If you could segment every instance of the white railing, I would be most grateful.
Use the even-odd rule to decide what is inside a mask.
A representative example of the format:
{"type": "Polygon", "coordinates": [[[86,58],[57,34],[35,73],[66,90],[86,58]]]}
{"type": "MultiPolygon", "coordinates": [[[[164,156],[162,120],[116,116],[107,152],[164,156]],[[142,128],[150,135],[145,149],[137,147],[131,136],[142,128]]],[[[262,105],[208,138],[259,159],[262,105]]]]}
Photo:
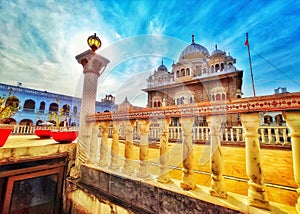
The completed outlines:
{"type": "MultiPolygon", "coordinates": [[[[59,130],[67,130],[65,129],[74,130],[78,130],[78,127],[68,127],[70,128],[64,127],[59,127],[51,126],[47,127],[41,126],[37,126],[19,125],[13,125],[13,129],[12,134],[24,135],[33,134],[34,134],[36,129],[42,129],[59,130]]],[[[10,124],[9,126],[11,126],[10,124]]]]}
{"type": "MultiPolygon", "coordinates": [[[[290,145],[291,143],[290,137],[288,137],[289,129],[285,126],[260,126],[258,130],[258,134],[260,135],[259,139],[261,144],[286,145],[290,145]]],[[[226,142],[244,143],[244,135],[242,126],[234,126],[232,127],[222,128],[221,141],[226,142]]],[[[205,126],[194,126],[193,129],[192,141],[209,141],[209,127],[205,126]]],[[[182,128],[179,126],[173,126],[169,128],[169,141],[178,141],[182,139],[182,128]]],[[[149,130],[149,139],[154,140],[159,140],[162,132],[161,128],[157,126],[152,126],[149,130]]],[[[134,130],[134,138],[137,139],[140,137],[136,128],[134,130]]],[[[121,136],[125,136],[124,129],[120,127],[119,131],[121,136]]],[[[112,126],[109,129],[109,136],[112,136],[112,126]]]]}

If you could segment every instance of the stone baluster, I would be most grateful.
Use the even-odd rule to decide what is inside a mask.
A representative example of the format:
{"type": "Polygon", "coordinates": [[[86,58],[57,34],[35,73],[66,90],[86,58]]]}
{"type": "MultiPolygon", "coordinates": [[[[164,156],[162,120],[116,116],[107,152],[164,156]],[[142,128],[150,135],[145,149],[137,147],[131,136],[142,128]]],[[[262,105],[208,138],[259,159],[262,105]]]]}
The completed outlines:
{"type": "Polygon", "coordinates": [[[106,122],[101,122],[101,136],[100,153],[100,158],[99,163],[98,165],[102,167],[104,166],[108,166],[109,158],[108,160],[109,149],[108,140],[108,136],[109,126],[110,122],[104,121],[106,122]]]}
{"type": "Polygon", "coordinates": [[[221,115],[214,115],[212,116],[207,116],[207,122],[210,129],[210,148],[211,164],[211,168],[212,176],[210,193],[211,195],[223,198],[227,198],[227,194],[225,188],[223,176],[223,157],[221,149],[221,141],[220,143],[221,135],[221,125],[225,118],[221,115]]]}
{"type": "Polygon", "coordinates": [[[137,176],[144,179],[149,177],[150,175],[150,173],[148,167],[149,149],[149,145],[148,136],[150,124],[150,120],[146,119],[142,119],[138,121],[138,129],[140,136],[140,148],[139,153],[140,165],[139,170],[137,176]]]}
{"type": "Polygon", "coordinates": [[[283,128],[282,130],[283,134],[283,142],[284,140],[283,145],[284,145],[288,144],[287,132],[287,128],[283,128]]]}
{"type": "Polygon", "coordinates": [[[182,144],[183,150],[183,177],[182,181],[180,185],[184,190],[193,190],[196,186],[195,182],[193,165],[194,159],[193,149],[192,140],[192,131],[194,120],[193,122],[194,118],[192,117],[181,117],[180,120],[181,125],[183,134],[183,140],[182,144]]]}
{"type": "Polygon", "coordinates": [[[160,163],[160,170],[159,175],[157,179],[157,181],[163,183],[167,183],[171,181],[171,178],[169,174],[169,152],[168,148],[169,130],[169,126],[171,119],[170,117],[165,119],[160,119],[159,124],[160,124],[160,128],[162,131],[160,138],[160,159],[159,157],[160,163]]]}
{"type": "Polygon", "coordinates": [[[202,126],[201,131],[201,140],[204,140],[204,128],[202,126]]]}
{"type": "Polygon", "coordinates": [[[94,164],[97,164],[99,160],[99,151],[100,141],[98,136],[99,132],[99,124],[95,123],[90,123],[91,131],[90,155],[90,162],[94,164]]]}
{"type": "Polygon", "coordinates": [[[205,128],[205,140],[209,140],[209,128],[205,128]]]}
{"type": "Polygon", "coordinates": [[[130,175],[134,172],[133,163],[133,132],[136,121],[134,120],[129,120],[124,123],[125,130],[125,149],[124,154],[125,160],[124,167],[122,171],[124,173],[130,175]]]}
{"type": "Polygon", "coordinates": [[[112,138],[111,155],[111,161],[110,168],[114,170],[115,170],[119,169],[120,165],[119,164],[119,130],[121,123],[118,121],[113,121],[112,134],[112,138]]]}
{"type": "Polygon", "coordinates": [[[283,117],[285,118],[288,129],[289,127],[290,132],[289,136],[291,137],[292,151],[293,165],[294,177],[296,182],[298,186],[297,190],[298,196],[298,198],[295,206],[298,213],[300,213],[300,111],[285,111],[287,112],[283,112],[283,117]]]}
{"type": "Polygon", "coordinates": [[[231,141],[234,141],[234,132],[233,128],[230,128],[230,135],[231,141]]]}
{"type": "Polygon", "coordinates": [[[91,50],[89,50],[80,54],[75,57],[78,62],[83,66],[83,71],[84,75],[81,107],[80,114],[80,121],[76,152],[75,167],[71,171],[71,176],[77,178],[80,176],[80,167],[82,163],[87,163],[90,157],[90,150],[91,136],[92,132],[91,130],[91,126],[86,123],[85,118],[88,114],[95,114],[95,106],[97,90],[97,85],[98,79],[101,74],[104,70],[109,62],[109,60],[97,54],[91,50]]]}
{"type": "Polygon", "coordinates": [[[271,128],[266,129],[268,130],[268,144],[271,144],[272,142],[272,135],[271,130],[272,132],[271,128]]]}
{"type": "Polygon", "coordinates": [[[229,141],[228,136],[228,130],[225,126],[224,130],[225,128],[224,132],[225,130],[225,141],[229,142],[227,141],[229,141]]]}
{"type": "Polygon", "coordinates": [[[259,139],[258,129],[259,125],[259,117],[258,113],[250,113],[246,114],[242,114],[241,119],[242,125],[244,129],[245,144],[246,152],[246,172],[249,179],[248,184],[249,184],[248,195],[248,204],[251,206],[257,207],[265,209],[270,209],[270,207],[265,190],[263,173],[262,169],[261,160],[260,148],[259,139]]]}
{"type": "Polygon", "coordinates": [[[265,136],[264,132],[265,134],[265,129],[263,128],[258,129],[260,130],[261,138],[261,142],[264,143],[265,143],[265,136]]]}
{"type": "Polygon", "coordinates": [[[240,129],[238,128],[236,128],[236,141],[240,141],[240,129]]]}
{"type": "Polygon", "coordinates": [[[275,136],[275,144],[280,144],[280,139],[279,132],[279,128],[274,128],[275,136]]]}

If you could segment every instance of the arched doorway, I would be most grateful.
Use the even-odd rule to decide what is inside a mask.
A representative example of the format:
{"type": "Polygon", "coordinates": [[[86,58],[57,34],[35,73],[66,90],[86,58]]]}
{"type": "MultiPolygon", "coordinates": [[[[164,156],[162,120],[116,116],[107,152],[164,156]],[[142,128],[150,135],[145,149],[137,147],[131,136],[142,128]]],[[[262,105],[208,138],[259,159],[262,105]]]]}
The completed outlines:
{"type": "Polygon", "coordinates": [[[25,119],[21,120],[19,124],[21,125],[32,126],[33,126],[33,121],[29,119],[25,119]]]}
{"type": "Polygon", "coordinates": [[[5,118],[1,120],[0,123],[1,124],[6,124],[15,125],[16,124],[16,120],[12,118],[5,118]]]}

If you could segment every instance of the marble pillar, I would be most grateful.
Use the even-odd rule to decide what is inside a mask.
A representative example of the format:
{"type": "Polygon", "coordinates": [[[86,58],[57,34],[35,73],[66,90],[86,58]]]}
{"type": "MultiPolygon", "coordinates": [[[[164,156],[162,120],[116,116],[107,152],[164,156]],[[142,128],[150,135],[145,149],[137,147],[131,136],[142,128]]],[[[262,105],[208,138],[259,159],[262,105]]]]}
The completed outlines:
{"type": "Polygon", "coordinates": [[[118,121],[113,121],[113,131],[111,151],[111,161],[110,168],[114,170],[115,170],[119,169],[120,165],[119,164],[119,134],[120,122],[118,121]]]}
{"type": "Polygon", "coordinates": [[[129,120],[124,122],[125,130],[125,149],[124,153],[125,161],[124,166],[122,170],[123,173],[130,175],[134,172],[133,161],[133,130],[136,123],[136,120],[129,120]]]}
{"type": "Polygon", "coordinates": [[[298,198],[295,206],[298,213],[300,214],[300,111],[285,111],[287,112],[283,112],[283,116],[286,121],[287,127],[289,128],[290,132],[289,136],[291,137],[292,149],[293,166],[294,176],[296,182],[298,186],[297,190],[298,196],[298,198]]]}
{"type": "Polygon", "coordinates": [[[110,122],[106,121],[107,122],[101,122],[101,136],[100,153],[100,158],[98,166],[104,167],[102,166],[108,166],[109,161],[108,157],[109,153],[108,134],[108,131],[110,122]]]}
{"type": "Polygon", "coordinates": [[[259,139],[258,129],[259,125],[259,117],[258,113],[247,113],[241,115],[241,120],[244,131],[246,155],[246,172],[249,179],[248,184],[249,184],[248,195],[248,205],[256,207],[269,210],[270,207],[265,189],[263,173],[262,169],[260,148],[259,139]]]}
{"type": "Polygon", "coordinates": [[[193,127],[194,119],[193,117],[181,117],[180,120],[181,125],[183,134],[183,139],[182,143],[183,151],[183,176],[182,181],[180,185],[184,190],[192,190],[196,187],[194,175],[194,169],[193,165],[194,159],[193,149],[192,140],[192,131],[193,127]]]}
{"type": "Polygon", "coordinates": [[[95,106],[97,90],[97,85],[98,79],[106,67],[109,62],[109,60],[97,54],[91,50],[88,50],[80,54],[75,57],[78,62],[83,66],[84,79],[82,97],[82,101],[80,113],[80,120],[78,137],[75,163],[75,167],[71,171],[71,176],[77,178],[80,176],[80,167],[82,163],[87,163],[90,158],[90,149],[91,137],[92,133],[91,126],[85,121],[85,117],[89,114],[95,114],[95,106]]]}
{"type": "Polygon", "coordinates": [[[137,174],[138,177],[143,178],[149,178],[150,174],[148,167],[149,149],[149,143],[148,136],[150,125],[150,120],[148,119],[140,119],[142,120],[138,120],[138,129],[140,136],[140,149],[139,153],[140,165],[139,170],[137,174]]]}
{"type": "Polygon", "coordinates": [[[223,176],[223,157],[221,149],[221,125],[225,120],[224,116],[222,115],[214,115],[210,116],[207,116],[207,122],[210,129],[210,158],[212,177],[210,189],[210,193],[211,195],[223,198],[227,198],[227,194],[225,188],[223,176]]]}
{"type": "Polygon", "coordinates": [[[171,182],[171,178],[169,174],[169,151],[168,147],[169,131],[169,126],[171,119],[170,117],[166,118],[160,119],[159,120],[160,129],[162,130],[162,133],[160,137],[160,148],[159,146],[160,152],[160,159],[159,157],[160,163],[160,168],[159,175],[157,179],[158,182],[165,183],[171,182]]]}

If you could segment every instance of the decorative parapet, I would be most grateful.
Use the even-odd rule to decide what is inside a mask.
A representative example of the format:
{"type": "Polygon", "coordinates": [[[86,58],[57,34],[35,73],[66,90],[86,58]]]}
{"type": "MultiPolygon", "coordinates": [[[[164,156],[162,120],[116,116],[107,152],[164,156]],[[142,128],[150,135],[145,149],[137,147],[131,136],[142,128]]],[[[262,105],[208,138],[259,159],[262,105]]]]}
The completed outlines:
{"type": "Polygon", "coordinates": [[[296,110],[300,110],[300,92],[295,93],[280,94],[272,95],[238,99],[234,100],[222,101],[205,102],[193,104],[188,104],[172,106],[168,106],[156,108],[145,108],[137,110],[130,110],[127,112],[111,112],[101,113],[94,115],[90,115],[86,117],[86,122],[101,121],[108,121],[130,119],[147,119],[153,117],[158,118],[173,117],[196,116],[204,116],[211,115],[228,114],[245,113],[256,112],[279,111],[296,110]]]}

